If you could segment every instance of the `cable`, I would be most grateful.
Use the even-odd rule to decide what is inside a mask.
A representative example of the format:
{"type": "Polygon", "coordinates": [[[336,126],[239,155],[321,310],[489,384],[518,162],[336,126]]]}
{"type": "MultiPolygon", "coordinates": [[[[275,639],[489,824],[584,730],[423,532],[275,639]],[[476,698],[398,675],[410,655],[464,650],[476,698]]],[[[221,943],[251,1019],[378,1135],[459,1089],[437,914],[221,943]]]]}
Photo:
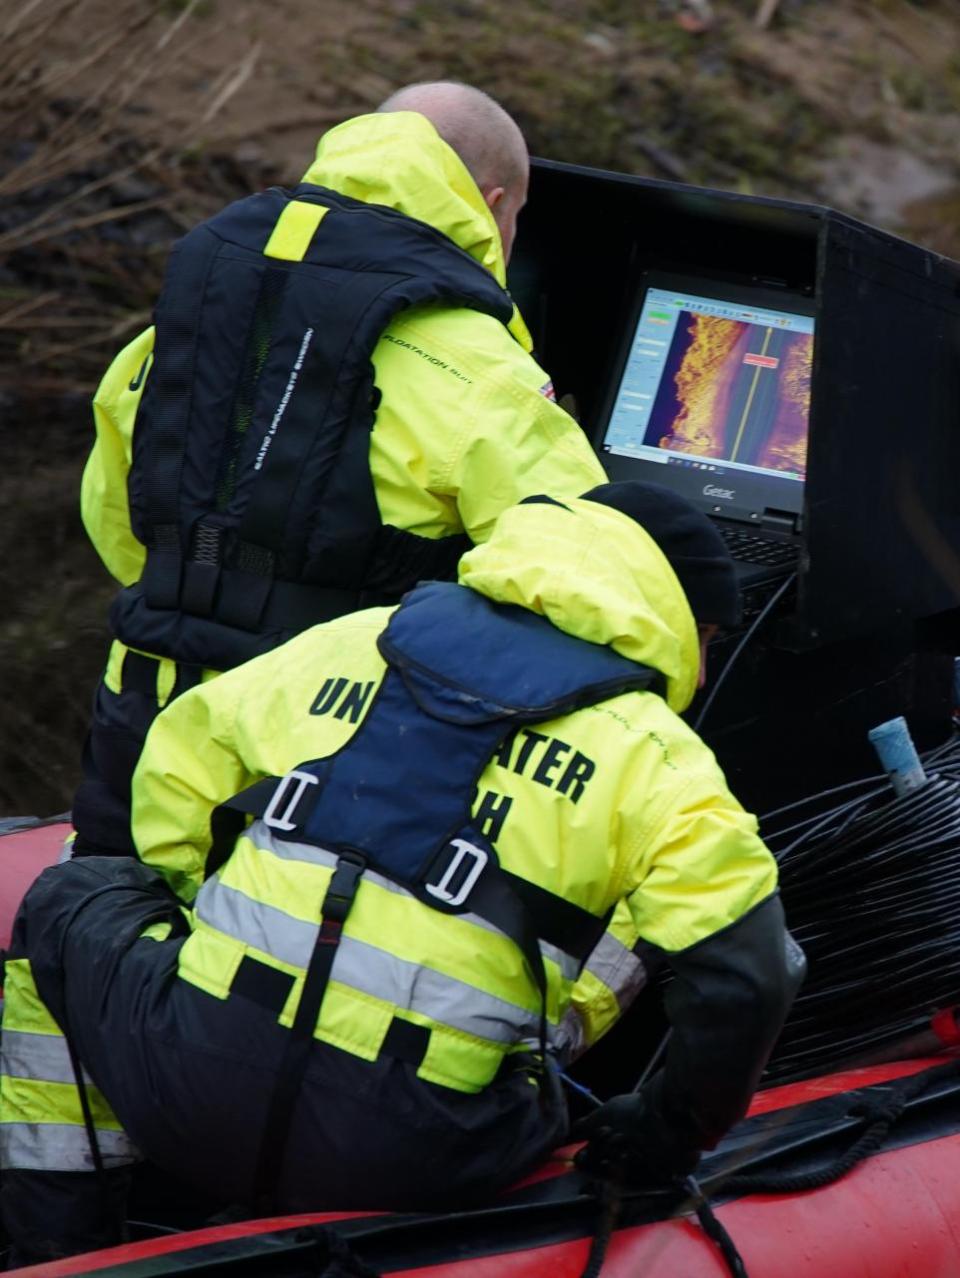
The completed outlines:
{"type": "Polygon", "coordinates": [[[795,809],[820,801],[829,796],[872,783],[878,783],[886,780],[884,774],[875,774],[868,777],[860,778],[799,799],[775,809],[764,815],[763,821],[768,824],[772,819],[795,809]]]}
{"type": "Polygon", "coordinates": [[[632,1089],[634,1093],[639,1092],[648,1079],[659,1065],[666,1052],[672,1035],[672,1028],[668,1028],[661,1039],[655,1051],[632,1089]]]}
{"type": "Polygon", "coordinates": [[[761,830],[780,867],[780,890],[791,931],[808,955],[808,973],[768,1065],[766,1082],[790,1081],[891,1046],[928,1027],[932,1014],[960,1002],[960,745],[957,736],[923,755],[929,778],[925,785],[897,799],[888,785],[862,792],[872,778],[827,790],[761,818],[761,830]],[[791,812],[799,818],[778,830],[768,830],[769,821],[791,812]]]}
{"type": "Polygon", "coordinates": [[[705,718],[730,672],[743,651],[756,632],[788,589],[796,580],[796,573],[789,575],[763,607],[742,637],[714,682],[710,692],[701,708],[693,727],[694,731],[699,733],[705,718]]]}

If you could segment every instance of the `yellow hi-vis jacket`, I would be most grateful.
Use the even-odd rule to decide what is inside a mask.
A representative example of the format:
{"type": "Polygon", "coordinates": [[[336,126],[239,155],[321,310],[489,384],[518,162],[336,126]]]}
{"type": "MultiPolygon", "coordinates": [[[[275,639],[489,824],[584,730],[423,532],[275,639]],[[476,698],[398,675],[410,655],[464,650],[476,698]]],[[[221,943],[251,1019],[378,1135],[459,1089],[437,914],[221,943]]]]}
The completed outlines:
{"type": "MultiPolygon", "coordinates": [[[[468,309],[428,304],[400,314],[389,324],[373,354],[376,383],[383,395],[371,437],[370,466],[383,522],[431,538],[466,532],[475,543],[486,539],[499,512],[533,492],[578,496],[606,479],[580,427],[553,400],[549,377],[530,355],[530,335],[516,310],[508,332],[496,318],[468,309]]],[[[303,179],[368,203],[387,206],[433,226],[486,267],[502,286],[506,279],[499,231],[471,175],[423,115],[401,112],[356,117],[325,134],[303,179]]],[[[93,402],[97,438],[82,480],[81,511],[86,530],[108,571],[125,587],[140,579],[146,551],[131,531],[127,497],[134,419],[150,369],[154,330],[150,327],[121,351],[105,375],[93,402]]],[[[114,643],[105,678],[110,691],[118,692],[124,645],[114,643]]],[[[162,661],[158,678],[160,701],[165,702],[176,678],[172,662],[162,661]]]]}
{"type": "MultiPolygon", "coordinates": [[[[616,905],[633,937],[669,957],[730,929],[776,892],[776,865],[757,834],[755,821],[732,797],[711,753],[677,716],[694,694],[699,664],[696,626],[676,577],[652,539],[625,515],[589,501],[567,500],[563,506],[527,502],[502,514],[490,539],[461,558],[460,582],[490,599],[539,612],[560,629],[659,669],[667,678],[667,697],[633,691],[519,732],[487,765],[479,780],[472,814],[507,868],[600,917],[616,905]]],[[[193,908],[192,933],[180,950],[179,975],[217,998],[226,999],[245,955],[296,978],[279,1021],[291,1024],[335,855],[285,840],[260,822],[250,826],[221,870],[204,882],[211,812],[217,804],[263,776],[284,774],[302,761],[329,755],[351,739],[386,670],[375,643],[392,610],[375,608],[315,627],[281,647],[181,696],[160,714],[150,731],[133,786],[133,834],[140,853],[193,908]]],[[[536,1041],[539,999],[517,946],[481,918],[436,912],[393,883],[367,871],[346,924],[316,1030],[316,1037],[365,1059],[375,1059],[394,1015],[431,1029],[420,1078],[473,1093],[491,1082],[505,1054],[536,1041]]],[[[601,980],[625,938],[614,929],[601,941],[588,988],[581,990],[578,1015],[587,1038],[606,1027],[616,995],[601,980]]],[[[549,1039],[562,1051],[578,973],[560,953],[543,944],[548,986],[549,1039]]]]}

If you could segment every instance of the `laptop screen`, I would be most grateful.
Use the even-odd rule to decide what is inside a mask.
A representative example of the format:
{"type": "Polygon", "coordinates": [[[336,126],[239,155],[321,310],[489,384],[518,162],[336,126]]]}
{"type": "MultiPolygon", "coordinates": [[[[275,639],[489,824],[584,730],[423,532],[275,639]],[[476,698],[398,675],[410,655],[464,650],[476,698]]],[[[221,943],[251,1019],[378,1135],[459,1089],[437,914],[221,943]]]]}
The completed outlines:
{"type": "Polygon", "coordinates": [[[798,513],[802,510],[809,419],[814,320],[803,300],[796,299],[797,310],[775,309],[751,300],[749,290],[731,288],[727,295],[706,295],[651,282],[644,295],[600,443],[611,477],[644,479],[674,488],[714,514],[757,519],[767,510],[798,513]]]}

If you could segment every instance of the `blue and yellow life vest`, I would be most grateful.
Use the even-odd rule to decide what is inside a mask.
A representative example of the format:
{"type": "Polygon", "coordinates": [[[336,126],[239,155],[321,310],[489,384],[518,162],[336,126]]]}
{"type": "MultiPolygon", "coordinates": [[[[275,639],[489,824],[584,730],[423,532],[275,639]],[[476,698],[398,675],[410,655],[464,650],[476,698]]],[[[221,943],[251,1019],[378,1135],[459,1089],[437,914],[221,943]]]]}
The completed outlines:
{"type": "Polygon", "coordinates": [[[305,994],[296,1017],[312,1035],[344,923],[366,869],[396,884],[436,910],[477,916],[519,945],[541,999],[541,1044],[545,1036],[546,985],[540,943],[545,941],[581,965],[601,935],[607,921],[500,866],[494,846],[470,816],[478,778],[505,736],[522,725],[545,721],[631,690],[662,690],[663,676],[604,647],[570,636],[527,609],[494,603],[470,589],[447,583],[427,583],[408,595],[377,642],[388,670],[359,729],[343,748],[329,757],[304,762],[281,778],[265,778],[216,810],[208,876],[221,866],[244,819],[251,815],[268,828],[270,838],[321,848],[336,861],[321,909],[321,925],[303,987],[314,991],[314,1004],[304,1013],[305,994]]]}

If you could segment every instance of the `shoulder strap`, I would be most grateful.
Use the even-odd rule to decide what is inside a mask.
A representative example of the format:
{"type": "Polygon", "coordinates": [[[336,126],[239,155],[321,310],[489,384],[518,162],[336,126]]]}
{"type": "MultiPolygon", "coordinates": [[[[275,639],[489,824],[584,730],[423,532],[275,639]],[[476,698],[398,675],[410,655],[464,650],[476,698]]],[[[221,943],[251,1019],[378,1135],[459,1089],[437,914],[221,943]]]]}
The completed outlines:
{"type": "Polygon", "coordinates": [[[186,432],[190,418],[195,356],[200,312],[196,301],[204,292],[208,275],[221,243],[203,225],[181,239],[172,256],[165,288],[157,307],[157,346],[152,374],[145,389],[140,411],[154,412],[159,421],[149,440],[145,471],[145,505],[152,533],[143,579],[147,604],[158,609],[178,606],[182,561],[179,509],[180,482],[184,458],[186,432]]]}

